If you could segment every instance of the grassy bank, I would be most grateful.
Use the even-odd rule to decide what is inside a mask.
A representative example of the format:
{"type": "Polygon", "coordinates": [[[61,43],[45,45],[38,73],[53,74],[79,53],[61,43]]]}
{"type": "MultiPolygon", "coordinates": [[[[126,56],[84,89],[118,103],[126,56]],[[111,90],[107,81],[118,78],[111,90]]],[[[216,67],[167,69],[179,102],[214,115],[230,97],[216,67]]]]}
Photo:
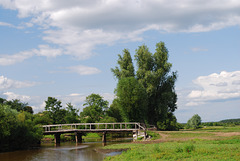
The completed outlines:
{"type": "Polygon", "coordinates": [[[122,160],[129,160],[133,161],[142,160],[152,160],[150,161],[159,160],[240,160],[240,126],[226,128],[228,127],[211,127],[211,129],[207,128],[191,131],[164,132],[160,132],[162,137],[154,141],[148,142],[144,141],[130,144],[117,144],[104,147],[104,149],[129,149],[121,154],[121,155],[106,157],[105,160],[117,161],[122,160]]]}

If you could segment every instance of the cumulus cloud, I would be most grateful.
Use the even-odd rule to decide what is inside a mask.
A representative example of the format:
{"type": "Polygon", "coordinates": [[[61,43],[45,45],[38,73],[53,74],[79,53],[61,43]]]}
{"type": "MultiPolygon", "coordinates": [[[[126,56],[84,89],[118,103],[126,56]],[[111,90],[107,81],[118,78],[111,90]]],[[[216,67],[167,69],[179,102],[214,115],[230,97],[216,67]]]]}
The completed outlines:
{"type": "Polygon", "coordinates": [[[7,100],[19,99],[20,100],[23,102],[28,102],[31,98],[31,97],[26,95],[22,95],[16,94],[12,92],[6,92],[2,94],[7,97],[7,100]]]}
{"type": "Polygon", "coordinates": [[[101,72],[100,70],[94,67],[90,67],[81,65],[77,66],[73,66],[69,67],[66,68],[71,72],[78,73],[80,75],[90,75],[97,74],[101,72]]]}
{"type": "Polygon", "coordinates": [[[4,91],[10,89],[22,88],[35,86],[37,84],[36,82],[18,81],[10,79],[6,78],[8,77],[0,76],[0,91],[4,91]]]}
{"type": "Polygon", "coordinates": [[[197,86],[201,88],[201,90],[192,90],[188,96],[189,102],[186,104],[189,106],[203,104],[209,101],[215,101],[233,99],[240,98],[240,82],[239,84],[240,76],[240,71],[229,72],[223,71],[220,74],[214,73],[210,75],[206,76],[201,76],[192,82],[197,85],[197,86]]]}
{"type": "MultiPolygon", "coordinates": [[[[56,45],[66,54],[72,55],[80,59],[86,59],[94,55],[93,50],[98,45],[110,45],[119,41],[138,41],[143,40],[141,36],[145,31],[154,30],[165,32],[204,32],[221,29],[226,27],[240,25],[240,1],[233,0],[229,1],[221,0],[216,2],[215,0],[182,0],[184,1],[172,0],[168,1],[144,0],[128,1],[130,0],[104,0],[100,1],[96,0],[91,1],[61,0],[14,0],[10,1],[6,0],[1,0],[0,5],[7,9],[17,10],[19,19],[29,17],[30,21],[24,24],[38,25],[42,30],[44,34],[42,37],[46,42],[56,45]]],[[[40,50],[41,55],[48,56],[45,52],[40,50]]],[[[60,55],[59,51],[55,51],[55,56],[60,55]]],[[[10,26],[6,22],[4,25],[10,26]]]]}

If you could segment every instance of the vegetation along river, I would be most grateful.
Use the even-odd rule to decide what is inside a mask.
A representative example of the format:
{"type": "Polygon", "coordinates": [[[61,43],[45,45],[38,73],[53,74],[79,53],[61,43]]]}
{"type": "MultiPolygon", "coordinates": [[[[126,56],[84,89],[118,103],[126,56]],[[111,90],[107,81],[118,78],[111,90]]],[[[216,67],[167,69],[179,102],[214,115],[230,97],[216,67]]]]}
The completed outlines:
{"type": "MultiPolygon", "coordinates": [[[[41,147],[32,149],[30,150],[25,150],[10,152],[0,153],[0,161],[101,161],[108,155],[115,155],[116,153],[103,154],[95,151],[96,148],[99,148],[103,146],[103,142],[88,142],[76,145],[76,143],[72,142],[65,142],[56,147],[54,144],[46,143],[42,144],[41,147]]],[[[114,144],[124,142],[129,142],[132,140],[130,139],[123,138],[122,140],[114,141],[107,142],[108,146],[110,144],[114,144]]]]}

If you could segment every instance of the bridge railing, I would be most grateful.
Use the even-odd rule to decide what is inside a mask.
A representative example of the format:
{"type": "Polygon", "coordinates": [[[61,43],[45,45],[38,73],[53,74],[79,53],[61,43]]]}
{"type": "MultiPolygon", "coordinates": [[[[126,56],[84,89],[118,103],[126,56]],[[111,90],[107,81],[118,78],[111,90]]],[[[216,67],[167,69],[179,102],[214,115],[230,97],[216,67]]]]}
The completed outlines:
{"type": "Polygon", "coordinates": [[[146,130],[143,124],[142,126],[141,123],[133,122],[129,122],[127,123],[81,123],[67,124],[63,124],[47,125],[43,125],[44,132],[58,131],[71,130],[107,130],[140,130],[144,131],[146,130]]]}

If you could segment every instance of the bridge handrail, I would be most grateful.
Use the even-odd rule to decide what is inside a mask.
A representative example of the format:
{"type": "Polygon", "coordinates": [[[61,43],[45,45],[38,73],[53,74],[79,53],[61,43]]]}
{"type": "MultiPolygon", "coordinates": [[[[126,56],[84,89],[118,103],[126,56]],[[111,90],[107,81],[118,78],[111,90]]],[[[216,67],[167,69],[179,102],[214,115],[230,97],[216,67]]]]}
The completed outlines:
{"type": "Polygon", "coordinates": [[[43,127],[45,132],[49,132],[51,131],[51,127],[58,127],[58,129],[62,129],[63,126],[70,126],[73,130],[72,126],[73,128],[75,125],[75,129],[77,129],[76,127],[80,125],[85,126],[85,129],[87,129],[86,126],[90,125],[90,130],[92,125],[98,125],[98,129],[108,129],[110,128],[106,128],[107,126],[108,125],[113,125],[113,129],[114,129],[114,125],[120,125],[120,128],[121,129],[128,129],[141,130],[145,131],[146,129],[145,127],[141,126],[141,123],[135,122],[121,122],[117,123],[80,123],[66,124],[62,124],[46,125],[42,125],[42,129],[43,127]],[[126,124],[127,125],[135,125],[134,128],[127,128],[126,124]],[[105,128],[99,128],[99,125],[105,125],[105,127],[105,128]],[[125,128],[122,128],[121,126],[124,125],[125,125],[125,128]]]}

